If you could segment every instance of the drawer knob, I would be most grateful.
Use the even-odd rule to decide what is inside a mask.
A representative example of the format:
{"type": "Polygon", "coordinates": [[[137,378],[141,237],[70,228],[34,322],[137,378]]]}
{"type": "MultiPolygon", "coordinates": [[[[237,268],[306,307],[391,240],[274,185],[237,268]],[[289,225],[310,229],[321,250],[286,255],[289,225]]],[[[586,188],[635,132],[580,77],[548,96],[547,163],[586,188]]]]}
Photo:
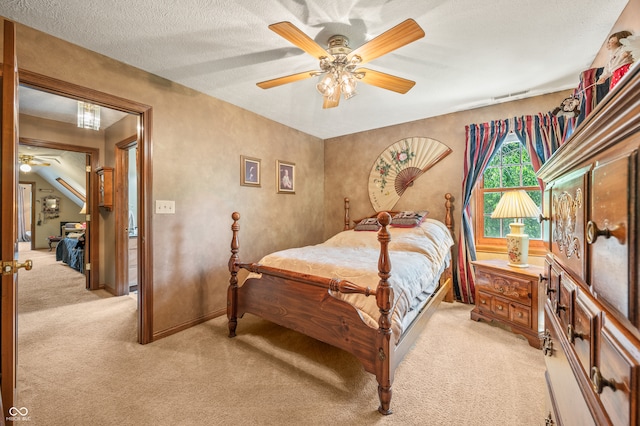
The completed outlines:
{"type": "Polygon", "coordinates": [[[559,315],[560,313],[560,311],[566,311],[566,306],[563,305],[558,302],[558,300],[555,300],[554,303],[554,309],[556,314],[559,315]]]}
{"type": "Polygon", "coordinates": [[[556,292],[556,289],[555,289],[551,287],[551,283],[547,283],[546,288],[545,290],[547,295],[551,295],[549,294],[552,293],[556,292]]]}
{"type": "Polygon", "coordinates": [[[501,305],[499,305],[498,304],[497,309],[501,311],[502,309],[503,311],[503,306],[501,305]]]}
{"type": "Polygon", "coordinates": [[[548,279],[549,278],[545,276],[540,273],[539,276],[539,282],[547,281],[548,279]]]}
{"type": "Polygon", "coordinates": [[[591,370],[591,380],[594,391],[598,394],[601,394],[605,387],[610,387],[614,391],[616,391],[616,385],[615,381],[606,379],[603,377],[598,367],[594,366],[591,370]]]}
{"type": "Polygon", "coordinates": [[[544,356],[549,356],[549,357],[553,355],[553,344],[551,335],[548,329],[546,329],[544,334],[543,336],[542,349],[544,356]]]}
{"type": "Polygon", "coordinates": [[[574,343],[576,338],[582,340],[584,340],[584,334],[575,331],[573,326],[570,323],[567,327],[567,333],[568,339],[570,343],[574,343]]]}
{"type": "Polygon", "coordinates": [[[588,244],[594,244],[598,238],[598,237],[602,236],[607,239],[608,239],[612,236],[616,237],[622,245],[624,242],[624,230],[623,226],[619,225],[611,229],[608,228],[608,223],[609,222],[605,221],[605,225],[603,229],[599,229],[596,224],[592,221],[588,221],[586,228],[586,239],[588,244]]]}

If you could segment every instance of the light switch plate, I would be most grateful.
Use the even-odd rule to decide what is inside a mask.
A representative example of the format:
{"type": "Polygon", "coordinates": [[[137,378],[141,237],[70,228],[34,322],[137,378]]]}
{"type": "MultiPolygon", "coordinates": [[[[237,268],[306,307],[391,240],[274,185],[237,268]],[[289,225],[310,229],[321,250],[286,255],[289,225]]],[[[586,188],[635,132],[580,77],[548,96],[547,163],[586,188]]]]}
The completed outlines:
{"type": "Polygon", "coordinates": [[[155,210],[156,214],[175,214],[175,201],[171,200],[156,200],[156,208],[155,210]]]}

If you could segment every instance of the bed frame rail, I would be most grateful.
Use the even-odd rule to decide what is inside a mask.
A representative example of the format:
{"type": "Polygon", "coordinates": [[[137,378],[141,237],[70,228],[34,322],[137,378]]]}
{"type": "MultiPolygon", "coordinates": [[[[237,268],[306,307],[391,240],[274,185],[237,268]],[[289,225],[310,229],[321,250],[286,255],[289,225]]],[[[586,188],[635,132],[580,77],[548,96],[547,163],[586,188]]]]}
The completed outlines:
{"type": "Polygon", "coordinates": [[[253,273],[265,274],[298,282],[318,287],[345,294],[361,294],[369,296],[376,293],[369,287],[363,287],[349,281],[335,278],[328,278],[311,275],[303,274],[277,268],[262,265],[258,263],[238,263],[239,267],[253,273]]]}

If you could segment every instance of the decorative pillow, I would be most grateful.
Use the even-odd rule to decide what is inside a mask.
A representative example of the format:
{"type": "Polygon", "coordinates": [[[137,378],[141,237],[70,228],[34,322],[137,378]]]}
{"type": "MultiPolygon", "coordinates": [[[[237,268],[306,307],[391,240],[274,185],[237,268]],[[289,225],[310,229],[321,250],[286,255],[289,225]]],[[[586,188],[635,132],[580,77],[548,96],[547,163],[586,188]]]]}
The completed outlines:
{"type": "Polygon", "coordinates": [[[376,217],[372,217],[374,218],[366,218],[361,220],[354,228],[355,231],[378,231],[381,227],[381,226],[376,217]]]}
{"type": "Polygon", "coordinates": [[[391,226],[396,227],[403,227],[408,228],[415,227],[421,224],[424,220],[428,214],[428,211],[406,211],[400,212],[393,216],[391,223],[391,226]]]}

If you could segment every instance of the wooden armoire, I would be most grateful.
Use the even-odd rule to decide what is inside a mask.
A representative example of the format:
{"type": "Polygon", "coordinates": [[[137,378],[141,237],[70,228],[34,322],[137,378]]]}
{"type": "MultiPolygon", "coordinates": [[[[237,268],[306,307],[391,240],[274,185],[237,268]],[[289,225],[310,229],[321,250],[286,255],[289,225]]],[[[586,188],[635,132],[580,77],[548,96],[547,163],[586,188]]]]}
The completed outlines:
{"type": "Polygon", "coordinates": [[[562,146],[537,173],[545,184],[544,214],[549,218],[546,234],[550,238],[544,274],[541,278],[546,284],[544,337],[542,347],[546,365],[548,425],[638,425],[640,421],[639,408],[640,384],[640,288],[638,276],[639,257],[638,232],[640,228],[638,209],[639,205],[640,93],[640,66],[635,66],[578,127],[567,143],[562,146]]]}

